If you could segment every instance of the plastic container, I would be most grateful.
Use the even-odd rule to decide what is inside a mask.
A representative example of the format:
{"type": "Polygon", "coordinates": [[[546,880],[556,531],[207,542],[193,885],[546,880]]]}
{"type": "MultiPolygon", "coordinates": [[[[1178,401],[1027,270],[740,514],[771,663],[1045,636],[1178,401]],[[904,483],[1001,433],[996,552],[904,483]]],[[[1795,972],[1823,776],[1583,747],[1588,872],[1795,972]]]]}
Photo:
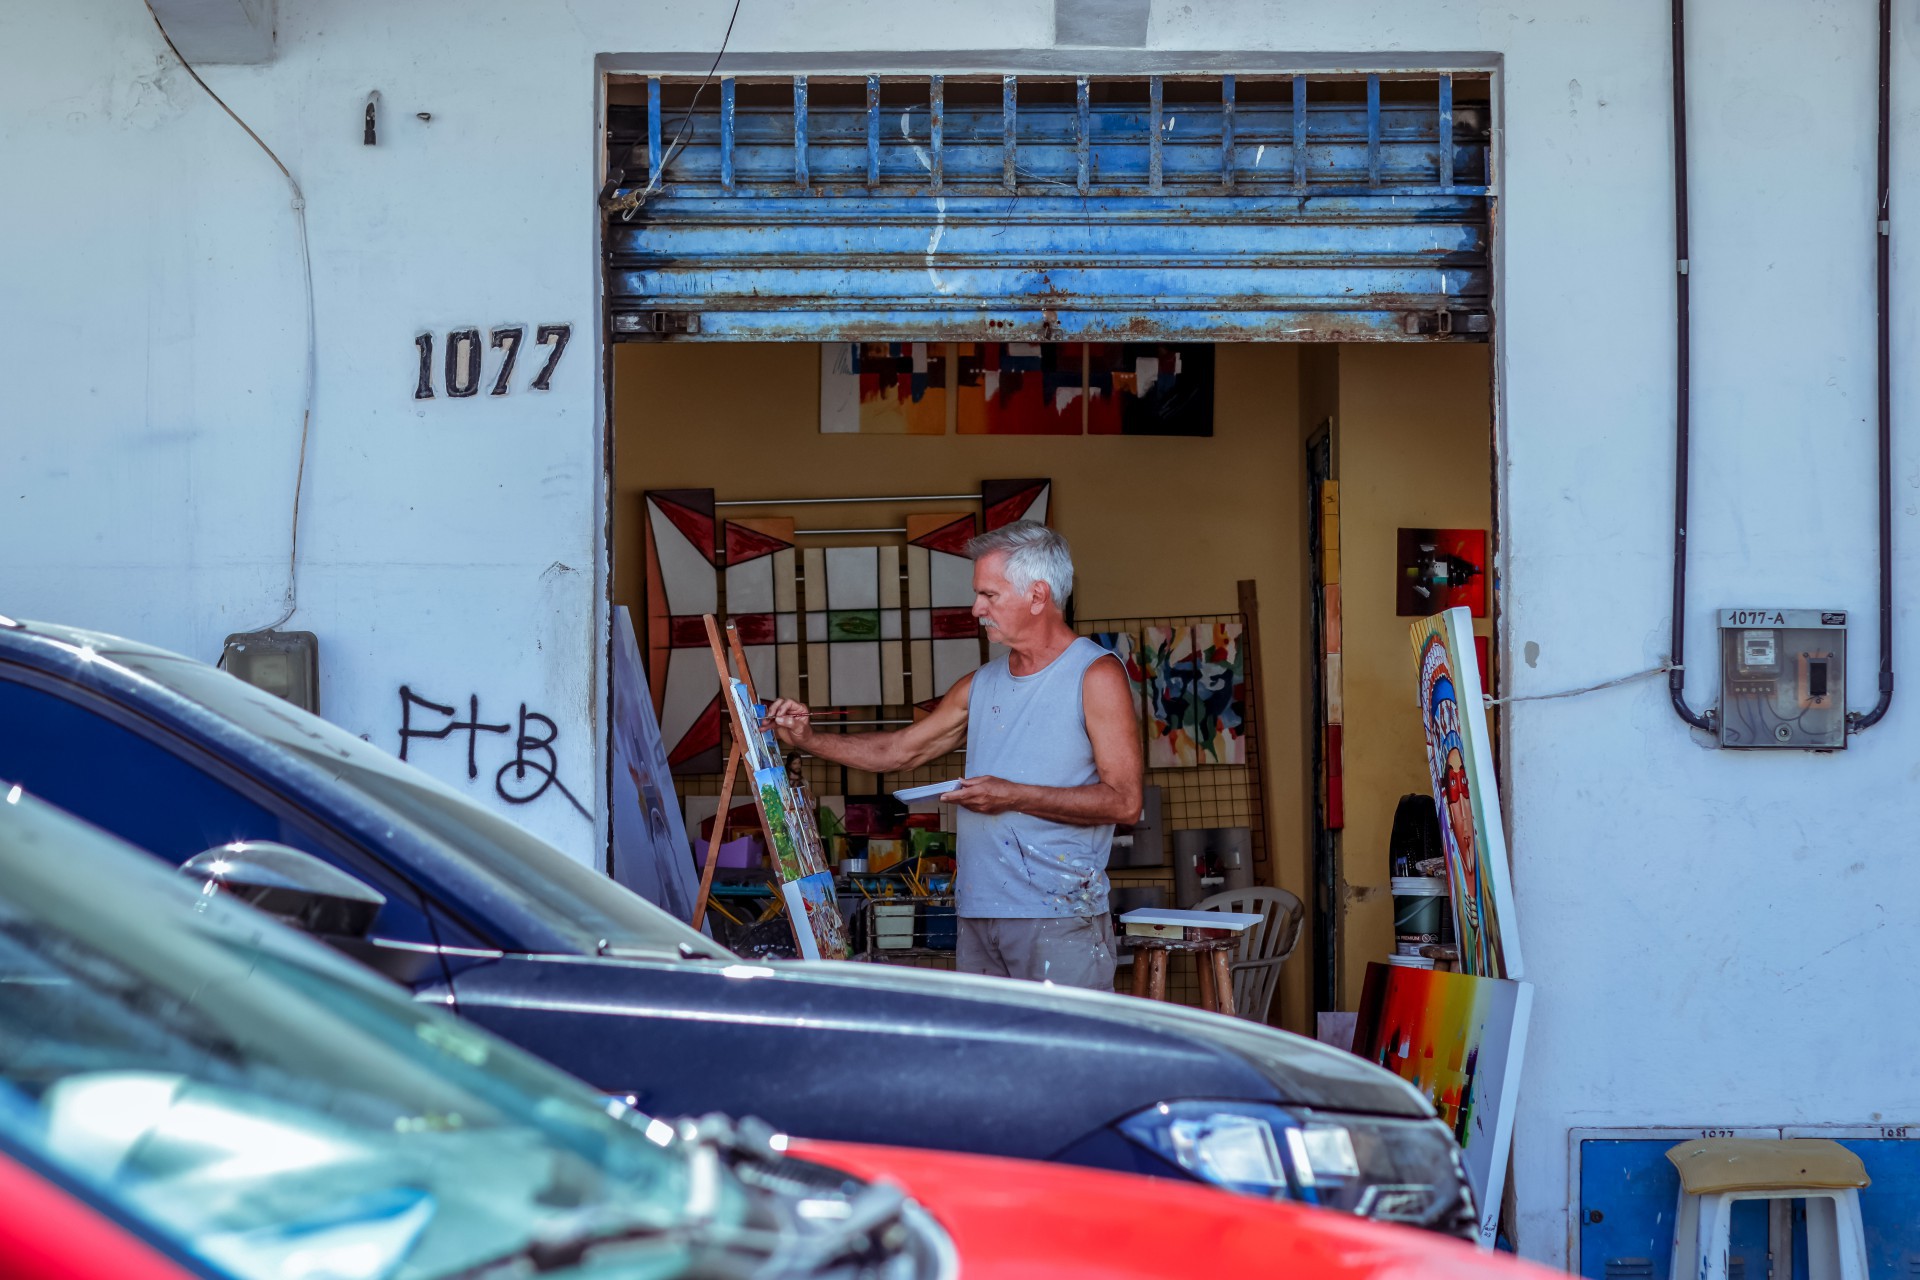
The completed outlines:
{"type": "Polygon", "coordinates": [[[1417,956],[1424,946],[1451,942],[1450,911],[1446,879],[1442,878],[1416,877],[1393,877],[1390,882],[1394,908],[1396,952],[1404,956],[1417,956]]]}

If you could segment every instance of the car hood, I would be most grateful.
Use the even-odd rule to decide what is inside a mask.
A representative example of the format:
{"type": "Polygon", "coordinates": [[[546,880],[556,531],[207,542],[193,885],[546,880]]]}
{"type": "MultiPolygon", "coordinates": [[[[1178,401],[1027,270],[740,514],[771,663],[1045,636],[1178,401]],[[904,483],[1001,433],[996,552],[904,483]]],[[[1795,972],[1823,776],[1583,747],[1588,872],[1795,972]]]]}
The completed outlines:
{"type": "Polygon", "coordinates": [[[1056,1165],[918,1150],[794,1140],[791,1154],[905,1189],[948,1232],[967,1280],[1162,1280],[1168,1276],[1299,1276],[1325,1280],[1544,1280],[1552,1274],[1537,1267],[1478,1252],[1468,1245],[1412,1229],[1380,1225],[1326,1210],[1220,1194],[1203,1188],[1056,1165]]]}
{"type": "MultiPolygon", "coordinates": [[[[1052,1099],[1053,1113],[1036,1115],[1020,1155],[1051,1155],[1058,1145],[1145,1107],[1177,1098],[1230,1098],[1328,1110],[1426,1118],[1434,1112],[1405,1081],[1352,1055],[1285,1032],[1161,1002],[1004,979],[844,962],[755,963],[549,956],[508,958],[456,974],[454,985],[461,1012],[538,1051],[608,1092],[652,1092],[662,1073],[659,1055],[709,1053],[711,1070],[736,1093],[747,1093],[745,1077],[763,1070],[785,1080],[768,1094],[795,1100],[813,1086],[843,1091],[854,1078],[875,1107],[904,1090],[929,1120],[944,1107],[963,1124],[959,1093],[989,1086],[1002,1096],[1035,1092],[1052,1099]],[[591,1034],[557,1035],[536,1025],[558,1013],[622,1016],[646,1027],[623,1035],[611,1020],[591,1034]]],[[[752,1107],[774,1124],[819,1136],[871,1140],[879,1133],[825,1132],[752,1107]]],[[[644,1110],[722,1105],[722,1100],[655,1096],[644,1110]]]]}
{"type": "Polygon", "coordinates": [[[1176,1004],[1069,987],[900,966],[881,967],[826,961],[768,964],[780,980],[859,990],[895,988],[974,1006],[976,1015],[990,1017],[995,1009],[1019,1008],[1052,1016],[1115,1023],[1135,1031],[1197,1040],[1250,1062],[1277,1085],[1287,1102],[1314,1107],[1425,1118],[1434,1114],[1430,1105],[1413,1087],[1395,1075],[1352,1054],[1293,1033],[1176,1004]]]}

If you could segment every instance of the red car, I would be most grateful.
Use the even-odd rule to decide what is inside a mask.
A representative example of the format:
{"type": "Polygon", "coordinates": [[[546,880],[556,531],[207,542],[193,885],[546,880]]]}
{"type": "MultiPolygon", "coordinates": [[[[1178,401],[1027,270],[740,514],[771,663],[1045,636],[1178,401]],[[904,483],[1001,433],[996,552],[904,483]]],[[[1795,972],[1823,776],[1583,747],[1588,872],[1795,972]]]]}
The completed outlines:
{"type": "Polygon", "coordinates": [[[819,1277],[881,1280],[1274,1275],[1321,1278],[1520,1276],[1531,1270],[1436,1236],[1309,1208],[1230,1197],[1202,1188],[1052,1165],[891,1148],[789,1143],[753,1122],[652,1120],[619,1107],[515,1048],[405,995],[314,942],[221,895],[205,896],[146,857],[0,783],[0,1272],[10,1277],[260,1280],[439,1280],[536,1275],[698,1280],[819,1277]]]}

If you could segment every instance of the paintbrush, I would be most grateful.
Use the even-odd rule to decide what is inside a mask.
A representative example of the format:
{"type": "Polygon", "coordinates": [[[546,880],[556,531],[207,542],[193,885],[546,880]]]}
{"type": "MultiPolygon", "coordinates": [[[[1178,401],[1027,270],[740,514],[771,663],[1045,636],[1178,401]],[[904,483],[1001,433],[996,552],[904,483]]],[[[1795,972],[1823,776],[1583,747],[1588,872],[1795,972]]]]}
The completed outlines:
{"type": "MultiPolygon", "coordinates": [[[[810,718],[817,719],[847,716],[854,713],[850,708],[842,710],[826,710],[810,712],[810,718]]],[[[771,716],[762,716],[759,722],[762,726],[775,722],[771,716]]]]}

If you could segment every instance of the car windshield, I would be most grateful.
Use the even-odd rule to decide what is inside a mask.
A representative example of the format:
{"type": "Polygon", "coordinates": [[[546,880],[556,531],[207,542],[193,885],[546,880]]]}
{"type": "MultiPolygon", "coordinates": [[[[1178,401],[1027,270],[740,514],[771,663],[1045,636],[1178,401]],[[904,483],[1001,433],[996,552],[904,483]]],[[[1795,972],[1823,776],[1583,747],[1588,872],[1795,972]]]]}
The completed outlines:
{"type": "Polygon", "coordinates": [[[218,1268],[240,1277],[317,1276],[420,1279],[453,1274],[547,1240],[614,1234],[638,1238],[621,1248],[623,1275],[674,1275],[685,1268],[689,1216],[720,1226],[743,1213],[738,1183],[704,1184],[658,1123],[647,1132],[608,1113],[594,1093],[542,1063],[402,994],[317,945],[224,898],[203,896],[141,855],[0,783],[0,1141],[38,1157],[218,1268]]]}
{"type": "Polygon", "coordinates": [[[324,720],[202,662],[100,636],[95,652],[188,698],[228,720],[315,765],[380,808],[451,846],[511,889],[514,900],[556,932],[577,939],[578,951],[619,950],[681,955],[687,952],[724,959],[730,952],[646,900],[391,755],[324,720]]]}

